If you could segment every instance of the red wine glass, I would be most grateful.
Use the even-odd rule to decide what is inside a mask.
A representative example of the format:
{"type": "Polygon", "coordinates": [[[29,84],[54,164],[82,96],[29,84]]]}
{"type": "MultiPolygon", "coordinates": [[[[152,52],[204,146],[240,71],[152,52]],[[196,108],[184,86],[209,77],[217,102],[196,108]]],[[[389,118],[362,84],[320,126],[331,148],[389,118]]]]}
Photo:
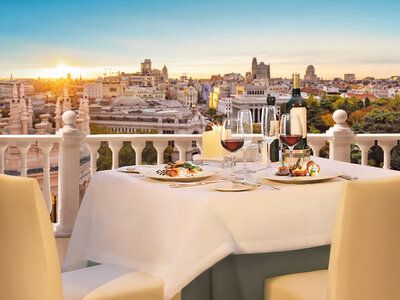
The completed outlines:
{"type": "Polygon", "coordinates": [[[231,175],[233,178],[234,170],[234,166],[235,154],[238,150],[242,148],[244,144],[244,137],[243,124],[241,119],[237,118],[227,118],[223,123],[221,135],[221,143],[224,148],[231,153],[231,175]]]}
{"type": "Polygon", "coordinates": [[[290,154],[290,165],[293,165],[292,154],[294,146],[300,142],[303,136],[303,127],[300,119],[298,115],[288,113],[282,115],[280,125],[280,139],[282,143],[288,146],[290,154]]]}

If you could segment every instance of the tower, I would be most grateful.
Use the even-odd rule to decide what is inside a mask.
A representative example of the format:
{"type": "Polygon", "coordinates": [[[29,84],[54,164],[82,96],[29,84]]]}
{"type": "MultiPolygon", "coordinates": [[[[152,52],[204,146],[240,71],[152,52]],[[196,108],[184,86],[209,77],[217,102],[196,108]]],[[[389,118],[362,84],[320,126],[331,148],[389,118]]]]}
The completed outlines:
{"type": "Polygon", "coordinates": [[[56,133],[61,127],[61,107],[60,100],[58,97],[55,109],[55,117],[56,133]]]}
{"type": "Polygon", "coordinates": [[[13,90],[13,100],[18,100],[19,96],[18,98],[18,88],[16,84],[17,83],[14,83],[13,90]]]}
{"type": "Polygon", "coordinates": [[[63,112],[64,112],[68,111],[72,109],[71,100],[69,96],[69,93],[68,88],[65,84],[64,88],[63,97],[63,112]]]}
{"type": "Polygon", "coordinates": [[[90,123],[89,106],[89,99],[86,97],[85,96],[83,104],[84,118],[82,129],[88,136],[90,133],[90,123]]]}
{"type": "Polygon", "coordinates": [[[33,117],[33,112],[32,101],[30,97],[28,100],[28,128],[31,129],[33,128],[33,123],[32,125],[33,117]]]}
{"type": "Polygon", "coordinates": [[[162,70],[162,79],[164,82],[168,80],[168,70],[166,66],[164,64],[164,66],[162,70]]]}
{"type": "MultiPolygon", "coordinates": [[[[23,94],[21,93],[20,105],[21,113],[22,132],[24,135],[28,134],[28,124],[29,120],[26,103],[25,96],[21,95],[23,94]]],[[[21,85],[22,87],[22,84],[21,85]]]]}
{"type": "Polygon", "coordinates": [[[25,92],[24,83],[22,82],[20,86],[20,97],[21,99],[25,98],[25,92]]]}
{"type": "Polygon", "coordinates": [[[141,71],[142,75],[151,75],[151,59],[145,59],[143,63],[141,63],[141,71]]]}
{"type": "Polygon", "coordinates": [[[251,74],[254,75],[255,75],[256,70],[257,66],[257,60],[255,56],[252,61],[252,65],[251,74]]]}

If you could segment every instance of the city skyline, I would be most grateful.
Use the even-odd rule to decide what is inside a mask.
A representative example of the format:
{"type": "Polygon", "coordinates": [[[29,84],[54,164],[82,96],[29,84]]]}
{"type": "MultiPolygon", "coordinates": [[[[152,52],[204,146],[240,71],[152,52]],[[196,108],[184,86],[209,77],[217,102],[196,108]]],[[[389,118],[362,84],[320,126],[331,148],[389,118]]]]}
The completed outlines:
{"type": "Polygon", "coordinates": [[[338,1],[322,4],[314,0],[299,6],[297,1],[287,1],[283,4],[251,0],[244,6],[240,1],[194,2],[175,1],[167,3],[159,1],[140,2],[136,1],[121,1],[110,3],[101,0],[95,3],[71,1],[62,4],[49,1],[34,3],[26,1],[10,2],[4,4],[5,11],[13,12],[0,18],[0,26],[7,29],[0,32],[0,43],[5,46],[0,48],[0,78],[8,78],[12,72],[14,77],[47,78],[62,70],[61,66],[75,77],[95,78],[105,72],[105,68],[110,68],[114,71],[135,72],[140,70],[140,62],[145,58],[151,58],[154,67],[161,69],[165,63],[172,78],[185,74],[195,78],[208,78],[213,74],[223,74],[233,72],[244,74],[249,71],[252,57],[271,65],[271,77],[289,77],[294,71],[304,74],[307,66],[314,65],[318,76],[328,80],[346,73],[355,73],[357,78],[371,76],[383,78],[400,74],[400,21],[396,16],[400,3],[392,0],[382,1],[378,6],[372,1],[338,1]]]}

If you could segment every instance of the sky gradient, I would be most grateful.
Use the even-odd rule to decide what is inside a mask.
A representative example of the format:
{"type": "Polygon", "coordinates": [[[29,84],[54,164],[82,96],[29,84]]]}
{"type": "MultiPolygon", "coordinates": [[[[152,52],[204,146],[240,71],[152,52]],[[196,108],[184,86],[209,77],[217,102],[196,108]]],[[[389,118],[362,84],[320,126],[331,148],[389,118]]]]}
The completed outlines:
{"type": "Polygon", "coordinates": [[[271,64],[271,77],[288,77],[294,72],[304,73],[308,64],[315,65],[317,75],[323,78],[343,77],[343,73],[355,73],[358,79],[366,76],[385,77],[400,74],[400,0],[371,1],[367,0],[306,1],[283,1],[257,0],[239,1],[235,0],[211,1],[120,1],[52,1],[0,1],[4,13],[0,18],[0,78],[8,77],[11,72],[17,77],[52,77],[69,70],[73,77],[95,78],[109,68],[113,71],[135,72],[140,70],[140,62],[147,58],[152,58],[153,67],[161,69],[165,63],[171,76],[176,77],[184,73],[197,78],[218,74],[249,71],[252,57],[271,64]],[[69,67],[53,69],[62,63],[69,67]]]}

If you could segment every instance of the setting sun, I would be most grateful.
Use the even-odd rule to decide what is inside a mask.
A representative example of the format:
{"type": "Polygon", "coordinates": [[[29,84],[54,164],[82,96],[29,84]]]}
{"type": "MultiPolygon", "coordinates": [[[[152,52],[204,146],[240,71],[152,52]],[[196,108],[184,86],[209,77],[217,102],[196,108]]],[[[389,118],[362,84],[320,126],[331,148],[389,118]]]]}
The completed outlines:
{"type": "Polygon", "coordinates": [[[41,73],[41,77],[48,78],[66,78],[69,73],[70,73],[72,78],[78,78],[82,73],[82,68],[73,66],[69,66],[62,62],[60,62],[56,67],[43,69],[41,73]]]}

